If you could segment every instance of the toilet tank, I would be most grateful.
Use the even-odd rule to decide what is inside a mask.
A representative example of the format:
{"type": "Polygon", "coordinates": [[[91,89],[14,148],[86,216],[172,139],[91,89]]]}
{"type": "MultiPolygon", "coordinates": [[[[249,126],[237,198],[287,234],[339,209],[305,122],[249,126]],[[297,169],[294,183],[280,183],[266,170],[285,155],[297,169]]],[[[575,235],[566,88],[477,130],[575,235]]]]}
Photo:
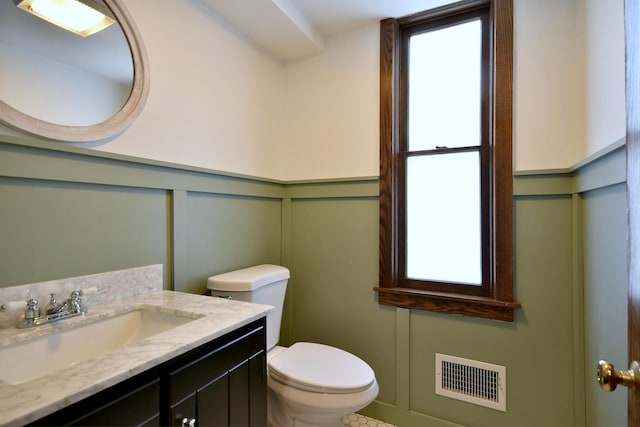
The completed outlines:
{"type": "Polygon", "coordinates": [[[290,276],[289,270],[283,266],[264,264],[212,276],[208,278],[207,285],[212,296],[225,297],[237,300],[274,306],[276,308],[267,315],[267,351],[276,346],[279,340],[282,314],[287,283],[290,276]]]}

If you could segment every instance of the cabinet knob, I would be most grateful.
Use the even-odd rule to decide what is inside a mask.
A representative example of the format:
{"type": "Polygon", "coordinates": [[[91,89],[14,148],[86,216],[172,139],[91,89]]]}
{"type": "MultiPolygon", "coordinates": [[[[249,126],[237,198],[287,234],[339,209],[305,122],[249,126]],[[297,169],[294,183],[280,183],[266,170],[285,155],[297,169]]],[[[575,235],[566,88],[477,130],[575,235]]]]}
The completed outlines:
{"type": "Polygon", "coordinates": [[[182,419],[181,426],[182,427],[196,427],[196,419],[194,418],[189,418],[185,417],[182,419]]]}

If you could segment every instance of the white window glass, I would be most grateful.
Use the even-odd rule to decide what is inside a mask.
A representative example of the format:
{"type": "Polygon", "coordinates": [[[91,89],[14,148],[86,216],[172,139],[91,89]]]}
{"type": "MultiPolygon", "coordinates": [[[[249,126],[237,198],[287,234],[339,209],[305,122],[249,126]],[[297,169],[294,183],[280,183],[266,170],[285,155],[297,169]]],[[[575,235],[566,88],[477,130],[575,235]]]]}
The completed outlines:
{"type": "Polygon", "coordinates": [[[433,149],[437,146],[456,147],[480,145],[481,131],[481,22],[477,20],[412,36],[409,43],[409,59],[408,81],[409,95],[408,118],[408,139],[410,151],[433,149]]]}
{"type": "Polygon", "coordinates": [[[407,163],[407,254],[406,266],[408,278],[413,279],[480,285],[482,280],[481,265],[481,214],[480,191],[480,167],[479,152],[468,152],[410,157],[407,163]]]}

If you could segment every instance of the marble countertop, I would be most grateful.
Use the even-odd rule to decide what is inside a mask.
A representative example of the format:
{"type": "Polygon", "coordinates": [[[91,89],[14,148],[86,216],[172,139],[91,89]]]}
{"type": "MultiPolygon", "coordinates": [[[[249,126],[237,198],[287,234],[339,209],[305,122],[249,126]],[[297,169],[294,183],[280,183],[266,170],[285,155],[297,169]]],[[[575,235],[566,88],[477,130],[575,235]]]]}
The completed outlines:
{"type": "MultiPolygon", "coordinates": [[[[67,369],[13,386],[0,380],[0,426],[14,426],[26,424],[74,403],[188,351],[266,315],[273,307],[225,299],[170,291],[153,291],[141,295],[90,307],[86,315],[28,329],[5,328],[0,330],[0,350],[60,330],[100,320],[140,308],[158,310],[190,317],[194,320],[92,359],[74,364],[72,369],[67,369]]],[[[0,369],[12,369],[4,364],[0,369]]]]}

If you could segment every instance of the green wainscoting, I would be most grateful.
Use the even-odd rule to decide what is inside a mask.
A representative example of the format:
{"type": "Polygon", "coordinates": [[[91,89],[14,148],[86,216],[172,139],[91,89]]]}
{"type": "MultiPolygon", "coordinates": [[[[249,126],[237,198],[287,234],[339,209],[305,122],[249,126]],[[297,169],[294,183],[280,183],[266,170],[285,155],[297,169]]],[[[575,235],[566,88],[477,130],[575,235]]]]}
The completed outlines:
{"type": "Polygon", "coordinates": [[[206,278],[213,274],[257,263],[281,263],[281,208],[284,186],[275,182],[105,153],[58,143],[46,143],[5,137],[0,146],[0,286],[9,286],[159,263],[165,266],[165,288],[196,293],[206,293],[206,278]]]}
{"type": "Polygon", "coordinates": [[[300,340],[315,341],[344,348],[371,363],[380,384],[379,399],[361,412],[400,426],[570,426],[601,425],[603,419],[618,425],[626,424],[624,393],[606,395],[595,387],[593,377],[594,357],[609,357],[622,366],[618,351],[608,356],[604,345],[626,345],[626,327],[619,330],[622,314],[610,317],[601,298],[612,294],[619,305],[626,289],[625,239],[624,144],[620,142],[569,170],[519,172],[514,178],[516,298],[523,304],[512,324],[381,306],[372,288],[378,284],[378,178],[309,182],[280,182],[104,153],[60,144],[6,138],[0,145],[0,287],[157,263],[165,264],[165,288],[204,294],[208,275],[259,263],[280,263],[290,268],[292,275],[287,295],[281,342],[286,345],[300,340]],[[507,413],[435,395],[434,356],[436,352],[502,365],[507,367],[507,413]],[[608,400],[616,411],[605,408],[608,400]]]}
{"type": "Polygon", "coordinates": [[[212,275],[257,264],[268,263],[277,264],[281,263],[281,200],[241,196],[222,195],[206,193],[189,193],[187,197],[186,235],[187,239],[186,251],[187,265],[187,287],[179,290],[195,293],[204,293],[206,289],[206,278],[212,275]]]}
{"type": "Polygon", "coordinates": [[[166,265],[169,257],[168,235],[169,203],[167,192],[162,190],[52,181],[1,177],[0,182],[0,235],[0,284],[7,286],[160,263],[166,265]]]}
{"type": "Polygon", "coordinates": [[[594,379],[595,365],[599,359],[607,359],[621,369],[627,369],[627,275],[626,240],[627,236],[626,217],[626,189],[624,184],[615,184],[610,186],[596,189],[585,193],[583,198],[584,280],[584,300],[585,324],[584,345],[585,365],[584,376],[587,380],[585,387],[585,397],[586,417],[590,426],[626,426],[627,394],[624,389],[611,393],[603,392],[594,379]]]}

